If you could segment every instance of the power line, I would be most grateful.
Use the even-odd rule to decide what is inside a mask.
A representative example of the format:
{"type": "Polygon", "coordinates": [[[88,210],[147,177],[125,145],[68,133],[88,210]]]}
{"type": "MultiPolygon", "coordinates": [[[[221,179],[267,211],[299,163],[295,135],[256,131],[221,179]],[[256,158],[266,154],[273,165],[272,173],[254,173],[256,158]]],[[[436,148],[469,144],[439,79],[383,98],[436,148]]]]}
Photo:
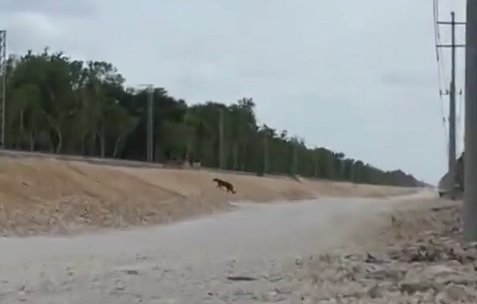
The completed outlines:
{"type": "Polygon", "coordinates": [[[446,117],[444,109],[444,102],[442,90],[444,81],[443,76],[443,71],[445,70],[442,59],[443,57],[441,48],[437,46],[441,44],[440,28],[438,23],[439,17],[439,4],[438,0],[433,0],[433,13],[434,33],[436,57],[437,67],[437,76],[439,91],[439,97],[441,113],[441,121],[444,134],[445,142],[444,147],[445,145],[445,151],[449,150],[448,149],[448,143],[446,121],[446,117]]]}
{"type": "Polygon", "coordinates": [[[454,198],[454,187],[456,180],[456,130],[456,50],[460,47],[465,47],[465,45],[456,43],[456,25],[465,25],[465,22],[456,22],[455,17],[455,12],[451,11],[451,21],[437,21],[437,26],[444,25],[451,25],[451,44],[445,44],[439,43],[435,46],[438,48],[451,48],[451,76],[449,92],[449,132],[448,155],[448,172],[451,182],[451,186],[450,193],[452,198],[454,198]]]}
{"type": "Polygon", "coordinates": [[[443,129],[443,130],[445,141],[444,145],[445,149],[445,151],[446,155],[449,148],[449,140],[447,130],[447,120],[444,111],[444,102],[443,96],[448,95],[450,94],[449,90],[444,90],[446,91],[440,90],[439,91],[441,110],[441,118],[443,129]]]}
{"type": "MultiPolygon", "coordinates": [[[[433,0],[433,17],[434,29],[434,33],[435,45],[437,45],[439,40],[439,28],[437,24],[438,19],[439,15],[438,10],[438,0],[433,0]]],[[[439,61],[439,50],[440,49],[436,48],[436,60],[439,61]]]]}
{"type": "MultiPolygon", "coordinates": [[[[452,44],[443,45],[441,39],[440,25],[452,25],[452,21],[439,21],[440,13],[440,9],[439,0],[433,0],[433,14],[434,30],[435,50],[437,66],[437,78],[438,82],[440,103],[441,121],[443,131],[445,135],[446,141],[446,149],[448,149],[448,142],[447,134],[448,122],[445,108],[444,104],[448,102],[442,97],[445,95],[449,95],[448,88],[448,81],[445,76],[448,74],[446,69],[445,58],[442,51],[443,47],[449,48],[453,47],[452,44]],[[441,93],[445,90],[448,93],[441,93]]],[[[454,22],[455,25],[465,25],[465,22],[454,22]]],[[[457,47],[466,47],[463,45],[454,45],[457,47]]]]}
{"type": "Polygon", "coordinates": [[[443,56],[441,48],[438,47],[439,44],[441,44],[441,39],[439,23],[439,4],[438,0],[433,0],[434,2],[434,7],[433,11],[434,23],[435,44],[436,54],[436,58],[438,66],[438,71],[439,89],[443,89],[443,83],[447,83],[444,78],[443,76],[445,71],[445,66],[443,62],[443,56]]]}

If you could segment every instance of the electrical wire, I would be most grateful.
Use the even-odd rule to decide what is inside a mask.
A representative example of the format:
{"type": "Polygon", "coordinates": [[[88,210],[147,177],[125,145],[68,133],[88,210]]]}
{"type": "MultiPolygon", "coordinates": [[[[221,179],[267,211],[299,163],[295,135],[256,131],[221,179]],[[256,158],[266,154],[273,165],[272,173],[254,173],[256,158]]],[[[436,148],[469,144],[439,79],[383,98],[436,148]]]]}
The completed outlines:
{"type": "Polygon", "coordinates": [[[443,59],[442,50],[438,46],[441,42],[440,28],[438,23],[439,17],[439,0],[433,0],[433,13],[434,33],[437,67],[437,74],[439,90],[440,105],[441,113],[442,125],[444,134],[446,151],[448,150],[449,141],[448,139],[447,132],[446,119],[444,107],[444,102],[442,91],[444,79],[443,75],[445,71],[445,67],[443,63],[443,59]]]}

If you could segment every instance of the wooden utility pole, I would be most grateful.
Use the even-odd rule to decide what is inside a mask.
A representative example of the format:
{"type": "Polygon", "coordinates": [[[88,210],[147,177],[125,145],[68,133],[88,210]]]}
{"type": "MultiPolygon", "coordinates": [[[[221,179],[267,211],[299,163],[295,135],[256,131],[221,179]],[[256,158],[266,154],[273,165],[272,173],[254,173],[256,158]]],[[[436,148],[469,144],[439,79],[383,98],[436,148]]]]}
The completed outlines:
{"type": "Polygon", "coordinates": [[[464,47],[464,45],[456,45],[456,25],[462,25],[466,23],[462,22],[455,22],[455,12],[451,12],[451,21],[438,21],[439,25],[451,25],[451,44],[447,44],[437,45],[438,48],[451,48],[451,79],[449,93],[450,102],[449,105],[449,135],[448,158],[448,172],[450,179],[450,195],[453,200],[455,198],[456,172],[456,159],[457,161],[456,152],[456,49],[460,47],[464,47]]]}
{"type": "Polygon", "coordinates": [[[464,202],[463,231],[465,239],[469,241],[477,241],[477,0],[467,0],[467,14],[466,37],[466,62],[465,73],[466,77],[465,92],[465,130],[464,179],[464,202]]]}

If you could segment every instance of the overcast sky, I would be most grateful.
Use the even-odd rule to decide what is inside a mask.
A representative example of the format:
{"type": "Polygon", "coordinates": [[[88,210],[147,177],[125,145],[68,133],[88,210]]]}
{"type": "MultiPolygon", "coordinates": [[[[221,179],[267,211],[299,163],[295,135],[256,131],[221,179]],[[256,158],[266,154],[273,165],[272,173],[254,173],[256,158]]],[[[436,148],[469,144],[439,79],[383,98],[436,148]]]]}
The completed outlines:
{"type": "MultiPolygon", "coordinates": [[[[164,87],[173,95],[194,103],[210,100],[231,103],[242,97],[253,97],[256,102],[258,119],[277,129],[304,137],[309,146],[323,146],[386,169],[400,168],[430,182],[436,182],[446,169],[446,140],[442,123],[441,105],[437,93],[439,88],[435,58],[431,0],[239,0],[95,0],[0,0],[0,27],[8,29],[8,52],[23,54],[28,48],[38,51],[47,46],[81,59],[107,60],[115,64],[131,85],[150,83],[164,87]]],[[[464,0],[441,0],[441,19],[448,19],[450,8],[457,9],[457,19],[464,19],[464,0]]],[[[446,56],[443,82],[448,83],[449,60],[446,56]]],[[[442,31],[444,41],[448,30],[444,27],[442,31]]],[[[461,67],[464,53],[459,51],[461,67]]]]}

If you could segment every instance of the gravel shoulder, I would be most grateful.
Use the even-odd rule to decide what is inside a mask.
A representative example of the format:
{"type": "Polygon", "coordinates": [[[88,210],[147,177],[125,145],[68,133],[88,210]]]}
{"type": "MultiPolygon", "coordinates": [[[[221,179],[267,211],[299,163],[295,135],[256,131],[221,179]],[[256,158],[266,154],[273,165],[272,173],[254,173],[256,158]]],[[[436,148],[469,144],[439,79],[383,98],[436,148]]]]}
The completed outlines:
{"type": "MultiPolygon", "coordinates": [[[[311,299],[316,289],[313,284],[313,258],[338,248],[351,246],[388,216],[402,198],[386,199],[346,199],[334,198],[282,204],[238,204],[235,211],[164,226],[144,228],[118,232],[106,232],[68,237],[5,238],[0,240],[0,265],[3,275],[0,284],[0,298],[3,303],[114,303],[257,303],[269,302],[302,303],[311,299]]],[[[419,196],[408,197],[409,202],[419,196]]]]}
{"type": "Polygon", "coordinates": [[[296,291],[308,303],[438,303],[442,304],[461,303],[477,303],[477,284],[475,279],[477,274],[477,244],[465,243],[461,238],[460,219],[461,203],[434,199],[409,202],[413,204],[402,204],[387,217],[381,217],[376,223],[375,230],[356,239],[355,244],[324,254],[310,257],[299,267],[295,268],[295,277],[300,277],[302,282],[296,291]]]}

